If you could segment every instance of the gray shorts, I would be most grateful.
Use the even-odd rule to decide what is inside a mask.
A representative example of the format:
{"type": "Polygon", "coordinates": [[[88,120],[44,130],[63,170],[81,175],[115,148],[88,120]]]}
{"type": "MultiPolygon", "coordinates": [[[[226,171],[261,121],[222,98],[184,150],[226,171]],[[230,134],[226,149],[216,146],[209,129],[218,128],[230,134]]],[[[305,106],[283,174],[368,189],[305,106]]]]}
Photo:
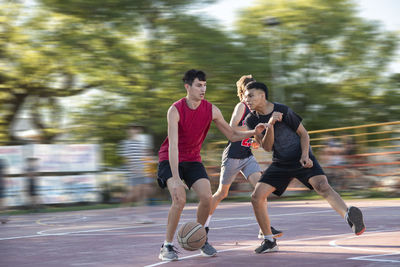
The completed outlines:
{"type": "Polygon", "coordinates": [[[254,156],[252,156],[242,159],[228,158],[224,158],[221,165],[220,183],[225,185],[232,184],[238,173],[241,172],[246,180],[252,174],[257,172],[261,172],[261,169],[254,156]]]}

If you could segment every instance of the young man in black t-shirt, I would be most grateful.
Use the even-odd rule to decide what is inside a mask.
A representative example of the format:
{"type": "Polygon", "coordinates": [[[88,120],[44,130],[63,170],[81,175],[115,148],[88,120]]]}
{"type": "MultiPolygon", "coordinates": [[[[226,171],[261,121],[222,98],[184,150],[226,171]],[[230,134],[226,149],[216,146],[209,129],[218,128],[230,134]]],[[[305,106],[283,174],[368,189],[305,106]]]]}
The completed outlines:
{"type": "Polygon", "coordinates": [[[266,151],[273,151],[273,162],[262,175],[252,195],[252,203],[255,214],[260,227],[264,234],[264,240],[260,247],[255,250],[256,253],[262,253],[276,251],[278,250],[276,242],[272,235],[270,228],[270,223],[266,207],[266,199],[272,192],[279,196],[283,194],[292,178],[296,178],[309,188],[314,190],[320,195],[327,200],[331,207],[343,217],[352,228],[356,235],[361,235],[365,230],[362,213],[357,207],[348,207],[337,192],[335,192],[329,184],[325,174],[311,150],[309,136],[307,131],[301,123],[302,118],[285,105],[268,101],[268,90],[265,84],[257,82],[247,84],[245,95],[247,104],[253,112],[246,117],[245,122],[249,129],[253,129],[258,123],[265,123],[267,128],[265,134],[257,135],[255,138],[266,151]]]}

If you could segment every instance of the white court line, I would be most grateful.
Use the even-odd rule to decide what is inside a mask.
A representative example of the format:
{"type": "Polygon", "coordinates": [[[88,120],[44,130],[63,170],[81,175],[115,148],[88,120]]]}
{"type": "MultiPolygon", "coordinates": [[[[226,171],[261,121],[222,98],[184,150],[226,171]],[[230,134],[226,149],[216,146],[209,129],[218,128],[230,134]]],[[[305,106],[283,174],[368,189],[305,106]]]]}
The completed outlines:
{"type": "MultiPolygon", "coordinates": [[[[109,231],[131,229],[149,227],[161,226],[165,226],[165,224],[153,224],[149,225],[133,226],[104,228],[87,230],[74,231],[57,233],[47,233],[50,231],[58,231],[64,228],[60,228],[47,230],[37,232],[37,235],[31,235],[8,237],[0,238],[0,241],[4,240],[8,240],[19,239],[40,237],[47,236],[61,236],[73,234],[86,233],[92,233],[96,232],[109,231]]],[[[335,212],[332,210],[325,210],[321,211],[305,212],[300,212],[283,214],[269,215],[272,217],[279,217],[288,216],[309,214],[322,213],[335,212]]],[[[249,217],[234,217],[219,219],[215,219],[212,221],[222,221],[241,220],[245,219],[246,221],[250,219],[255,220],[254,216],[249,217]]],[[[211,229],[222,229],[239,227],[246,226],[241,223],[241,225],[232,226],[216,227],[211,229]]],[[[182,219],[180,223],[184,223],[186,221],[190,221],[190,219],[182,219]]],[[[257,224],[256,222],[254,223],[247,224],[247,226],[257,224]]]]}
{"type": "MultiPolygon", "coordinates": [[[[387,250],[373,249],[358,248],[349,246],[349,247],[336,244],[336,242],[340,240],[351,239],[356,237],[358,236],[349,236],[351,237],[347,237],[340,239],[333,240],[329,242],[329,245],[338,248],[347,249],[345,250],[362,251],[380,253],[378,252],[384,253],[386,254],[377,254],[365,256],[361,256],[349,258],[347,259],[354,260],[361,260],[377,262],[385,262],[400,263],[400,260],[396,260],[376,259],[376,257],[379,257],[395,255],[400,255],[400,252],[396,252],[387,250]]],[[[370,236],[377,235],[381,234],[385,232],[399,231],[400,229],[388,229],[384,230],[376,231],[365,233],[364,232],[363,236],[367,235],[370,236]]]]}
{"type": "MultiPolygon", "coordinates": [[[[327,235],[311,237],[309,238],[305,238],[290,240],[284,240],[278,242],[280,243],[290,243],[302,241],[318,239],[325,238],[335,237],[342,236],[346,236],[350,234],[348,233],[344,234],[328,235],[327,235]]],[[[248,245],[250,246],[246,246],[235,248],[220,250],[218,250],[218,253],[237,250],[250,248],[258,246],[259,245],[248,245]]],[[[143,266],[146,267],[150,267],[157,266],[165,264],[170,263],[170,261],[164,261],[153,264],[143,266]]],[[[201,254],[194,254],[196,255],[192,255],[184,257],[180,257],[178,261],[182,260],[195,257],[201,256],[201,254]]]]}

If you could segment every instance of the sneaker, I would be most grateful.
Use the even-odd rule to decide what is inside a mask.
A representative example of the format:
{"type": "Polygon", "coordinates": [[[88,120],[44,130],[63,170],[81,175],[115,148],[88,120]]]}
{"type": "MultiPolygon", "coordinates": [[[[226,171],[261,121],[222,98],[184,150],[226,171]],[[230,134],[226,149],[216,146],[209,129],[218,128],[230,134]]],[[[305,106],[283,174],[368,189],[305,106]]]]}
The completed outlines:
{"type": "Polygon", "coordinates": [[[178,260],[178,256],[177,255],[178,251],[177,251],[175,246],[171,245],[168,245],[164,246],[164,243],[161,247],[159,257],[160,260],[167,261],[173,261],[178,260]]]}
{"type": "Polygon", "coordinates": [[[207,240],[204,245],[200,250],[201,250],[201,255],[207,257],[211,257],[216,255],[217,254],[217,250],[211,245],[210,245],[207,240]]]}
{"type": "Polygon", "coordinates": [[[345,217],[349,225],[352,229],[356,235],[360,235],[364,232],[366,228],[363,220],[363,216],[361,211],[359,208],[352,206],[350,207],[349,207],[345,217]]]}
{"type": "MultiPolygon", "coordinates": [[[[283,232],[279,230],[278,230],[271,226],[271,231],[273,235],[274,238],[277,238],[283,236],[283,232]]],[[[258,239],[264,239],[264,235],[261,229],[259,230],[258,239]]]]}
{"type": "MultiPolygon", "coordinates": [[[[205,243],[201,249],[201,255],[207,257],[211,257],[216,255],[217,254],[217,250],[211,245],[208,242],[208,237],[205,243]]],[[[208,236],[209,227],[205,227],[205,229],[208,236]]]]}
{"type": "Polygon", "coordinates": [[[279,250],[275,238],[273,242],[267,239],[264,239],[264,240],[259,247],[254,250],[255,252],[255,253],[259,254],[271,252],[275,252],[279,250]]]}

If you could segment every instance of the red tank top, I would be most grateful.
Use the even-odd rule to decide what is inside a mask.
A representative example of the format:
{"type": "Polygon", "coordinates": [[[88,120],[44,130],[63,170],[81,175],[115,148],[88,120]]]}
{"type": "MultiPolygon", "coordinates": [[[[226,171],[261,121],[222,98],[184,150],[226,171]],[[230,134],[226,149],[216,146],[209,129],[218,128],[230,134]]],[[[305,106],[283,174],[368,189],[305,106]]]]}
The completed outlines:
{"type": "MultiPolygon", "coordinates": [[[[178,132],[178,140],[179,162],[201,162],[200,150],[211,124],[212,118],[212,104],[205,100],[202,100],[200,105],[194,111],[187,106],[186,98],[183,98],[173,104],[177,109],[179,113],[178,132]]],[[[169,159],[168,149],[169,147],[168,136],[162,144],[158,154],[159,154],[159,162],[169,159]]]]}

